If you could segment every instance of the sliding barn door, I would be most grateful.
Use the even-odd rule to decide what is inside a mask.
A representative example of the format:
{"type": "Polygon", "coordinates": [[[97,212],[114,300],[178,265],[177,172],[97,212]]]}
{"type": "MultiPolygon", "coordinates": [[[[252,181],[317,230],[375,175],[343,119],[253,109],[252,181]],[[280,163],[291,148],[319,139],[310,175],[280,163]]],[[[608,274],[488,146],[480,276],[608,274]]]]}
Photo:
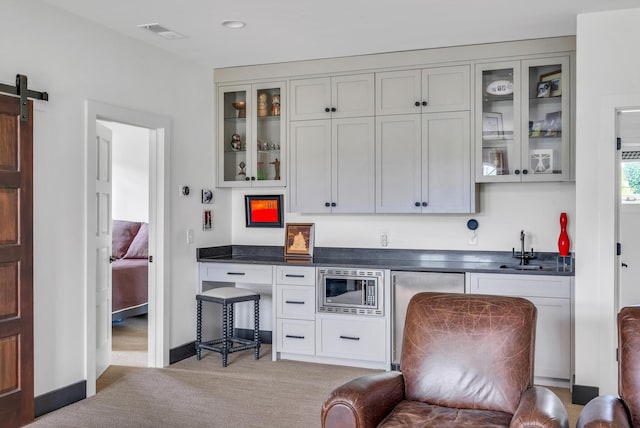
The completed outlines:
{"type": "Polygon", "coordinates": [[[32,123],[33,113],[32,102],[29,100],[29,120],[25,122],[20,121],[20,99],[13,97],[0,95],[0,427],[12,427],[27,424],[34,419],[33,352],[33,195],[32,123]]]}

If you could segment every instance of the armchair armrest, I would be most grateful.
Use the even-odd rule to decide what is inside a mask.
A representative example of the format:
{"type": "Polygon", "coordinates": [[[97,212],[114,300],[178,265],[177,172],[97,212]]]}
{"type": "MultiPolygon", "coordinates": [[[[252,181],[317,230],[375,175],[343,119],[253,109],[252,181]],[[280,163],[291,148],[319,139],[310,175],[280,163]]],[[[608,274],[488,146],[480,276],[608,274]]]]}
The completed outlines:
{"type": "Polygon", "coordinates": [[[378,373],[361,377],[350,381],[340,386],[331,392],[323,405],[321,418],[323,427],[329,428],[334,427],[346,428],[351,427],[364,428],[375,427],[398,403],[404,399],[404,380],[401,372],[393,372],[378,373]]]}
{"type": "Polygon", "coordinates": [[[581,412],[577,422],[577,428],[591,428],[620,427],[618,428],[632,427],[627,411],[621,400],[614,396],[610,395],[596,397],[588,402],[581,412]]]}
{"type": "Polygon", "coordinates": [[[569,424],[566,410],[560,399],[550,390],[546,388],[537,386],[533,386],[524,391],[522,395],[521,400],[513,416],[510,426],[510,428],[523,427],[543,427],[568,428],[569,424]]]}

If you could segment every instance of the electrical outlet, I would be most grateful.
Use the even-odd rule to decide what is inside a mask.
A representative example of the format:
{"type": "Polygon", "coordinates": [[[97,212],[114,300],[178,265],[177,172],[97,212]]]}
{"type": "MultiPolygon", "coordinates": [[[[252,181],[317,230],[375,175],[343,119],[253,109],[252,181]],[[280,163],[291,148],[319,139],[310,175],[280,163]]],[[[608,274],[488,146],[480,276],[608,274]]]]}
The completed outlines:
{"type": "Polygon", "coordinates": [[[477,245],[478,237],[478,231],[476,230],[469,230],[468,233],[468,245],[477,245]]]}
{"type": "Polygon", "coordinates": [[[194,233],[193,229],[186,229],[186,238],[187,244],[192,244],[194,240],[194,233]]]}
{"type": "Polygon", "coordinates": [[[388,233],[386,232],[381,232],[380,235],[380,245],[383,247],[387,247],[388,245],[388,239],[389,241],[388,233]]]}

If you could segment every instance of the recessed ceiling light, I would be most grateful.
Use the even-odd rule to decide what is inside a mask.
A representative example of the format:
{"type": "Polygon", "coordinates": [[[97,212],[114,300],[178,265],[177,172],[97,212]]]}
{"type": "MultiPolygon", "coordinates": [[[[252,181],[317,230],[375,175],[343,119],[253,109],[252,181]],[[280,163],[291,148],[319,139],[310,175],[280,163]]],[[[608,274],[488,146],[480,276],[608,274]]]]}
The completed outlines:
{"type": "Polygon", "coordinates": [[[223,21],[221,25],[228,28],[237,29],[244,28],[246,25],[246,23],[241,21],[231,20],[227,20],[229,21],[223,21]]]}

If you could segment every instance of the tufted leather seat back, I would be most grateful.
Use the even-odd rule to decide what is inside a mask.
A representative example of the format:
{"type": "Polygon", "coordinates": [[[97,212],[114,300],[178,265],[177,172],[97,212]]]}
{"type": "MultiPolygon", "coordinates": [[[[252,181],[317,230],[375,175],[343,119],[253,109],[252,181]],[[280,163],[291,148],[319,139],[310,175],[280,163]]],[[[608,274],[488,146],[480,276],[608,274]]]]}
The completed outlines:
{"type": "Polygon", "coordinates": [[[629,306],[620,310],[618,317],[619,372],[618,381],[618,391],[621,398],[628,408],[634,426],[640,426],[640,306],[629,306]]]}
{"type": "Polygon", "coordinates": [[[536,307],[529,301],[523,298],[461,294],[419,293],[412,298],[407,311],[400,368],[404,375],[406,399],[453,408],[491,410],[514,414],[523,391],[533,383],[535,329],[536,325],[536,307]]]}

